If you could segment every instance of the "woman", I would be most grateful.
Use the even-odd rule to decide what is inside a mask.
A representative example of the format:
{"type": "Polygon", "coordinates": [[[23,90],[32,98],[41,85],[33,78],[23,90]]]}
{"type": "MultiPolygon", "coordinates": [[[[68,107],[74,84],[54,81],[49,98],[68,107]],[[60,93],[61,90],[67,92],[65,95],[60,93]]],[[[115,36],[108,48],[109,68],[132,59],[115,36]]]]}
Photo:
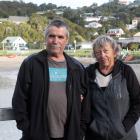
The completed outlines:
{"type": "Polygon", "coordinates": [[[134,127],[140,115],[140,86],[135,74],[131,67],[125,64],[121,61],[117,59],[118,50],[119,50],[117,45],[115,41],[111,37],[103,35],[98,37],[93,44],[93,51],[97,62],[87,67],[87,71],[89,79],[90,106],[91,111],[90,118],[90,123],[86,133],[85,140],[136,140],[137,138],[136,132],[134,127]]]}

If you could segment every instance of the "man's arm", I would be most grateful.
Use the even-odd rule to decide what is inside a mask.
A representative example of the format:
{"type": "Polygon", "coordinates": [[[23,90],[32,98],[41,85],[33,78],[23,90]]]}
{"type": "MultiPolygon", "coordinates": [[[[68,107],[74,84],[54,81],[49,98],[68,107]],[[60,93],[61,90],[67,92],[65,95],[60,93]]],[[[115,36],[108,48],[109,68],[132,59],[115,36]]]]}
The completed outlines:
{"type": "Polygon", "coordinates": [[[28,107],[29,103],[29,94],[31,82],[29,67],[25,59],[21,66],[19,71],[17,80],[15,88],[14,93],[12,100],[12,105],[17,124],[17,128],[21,130],[26,133],[27,131],[28,133],[29,125],[29,105],[28,107]]]}
{"type": "Polygon", "coordinates": [[[83,136],[84,137],[90,120],[90,99],[88,89],[88,77],[85,69],[84,71],[84,75],[83,79],[84,83],[83,81],[84,85],[84,90],[83,90],[84,92],[82,96],[81,94],[81,140],[83,140],[83,136]]]}

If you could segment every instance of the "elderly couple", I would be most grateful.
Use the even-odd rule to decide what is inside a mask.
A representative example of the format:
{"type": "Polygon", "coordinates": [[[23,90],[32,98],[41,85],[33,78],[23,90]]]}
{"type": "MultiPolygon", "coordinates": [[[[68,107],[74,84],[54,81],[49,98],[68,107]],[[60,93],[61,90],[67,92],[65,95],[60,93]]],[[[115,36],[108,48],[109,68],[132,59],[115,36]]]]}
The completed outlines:
{"type": "Polygon", "coordinates": [[[104,35],[97,37],[93,43],[93,53],[97,61],[95,64],[92,64],[85,68],[83,65],[73,58],[67,55],[64,51],[64,49],[69,39],[69,30],[67,24],[63,21],[55,18],[48,26],[45,33],[45,39],[46,49],[36,54],[31,55],[24,60],[20,67],[16,84],[12,101],[12,104],[17,124],[17,128],[23,132],[21,140],[96,140],[137,140],[137,137],[135,129],[135,125],[140,115],[140,86],[135,74],[130,66],[117,59],[118,50],[116,42],[110,37],[104,35]]]}

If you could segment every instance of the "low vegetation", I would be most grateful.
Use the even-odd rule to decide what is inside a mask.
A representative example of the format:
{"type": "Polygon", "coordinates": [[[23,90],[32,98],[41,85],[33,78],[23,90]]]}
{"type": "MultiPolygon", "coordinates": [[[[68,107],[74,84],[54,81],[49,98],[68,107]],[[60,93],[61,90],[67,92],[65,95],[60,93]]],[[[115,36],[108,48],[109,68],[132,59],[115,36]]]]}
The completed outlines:
{"type": "MultiPolygon", "coordinates": [[[[30,55],[38,52],[42,50],[40,49],[30,49],[27,51],[23,51],[17,52],[10,50],[3,50],[5,51],[1,50],[0,51],[0,56],[6,56],[15,55],[28,56],[30,55]]],[[[84,58],[82,57],[88,58],[86,57],[91,58],[92,56],[92,49],[77,49],[79,50],[74,51],[76,50],[65,50],[66,53],[73,57],[80,57],[84,58]]],[[[137,51],[133,50],[135,51],[130,51],[129,54],[132,54],[136,59],[140,59],[140,51],[137,51]]]]}

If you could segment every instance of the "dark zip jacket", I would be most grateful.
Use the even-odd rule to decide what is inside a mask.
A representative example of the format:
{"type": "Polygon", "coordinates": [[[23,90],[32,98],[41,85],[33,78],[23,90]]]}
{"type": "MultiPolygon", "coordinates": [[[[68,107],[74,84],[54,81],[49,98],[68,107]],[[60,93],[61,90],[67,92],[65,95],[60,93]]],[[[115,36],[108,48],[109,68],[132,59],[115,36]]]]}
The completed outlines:
{"type": "MultiPolygon", "coordinates": [[[[31,56],[24,60],[20,68],[18,75],[18,77],[12,101],[12,104],[17,124],[17,128],[23,131],[23,135],[22,140],[49,140],[48,132],[47,115],[47,106],[49,86],[49,76],[47,58],[47,52],[48,51],[44,50],[36,54],[31,56]]],[[[67,65],[67,72],[68,70],[67,77],[66,85],[67,103],[67,119],[65,127],[64,138],[64,140],[79,140],[80,138],[80,124],[84,129],[84,125],[80,123],[80,118],[82,118],[82,123],[84,123],[84,118],[81,114],[81,103],[80,96],[81,94],[85,96],[86,96],[86,77],[84,71],[85,71],[83,66],[76,60],[75,59],[70,57],[64,53],[67,65]]]]}
{"type": "Polygon", "coordinates": [[[87,71],[89,79],[89,89],[91,108],[91,118],[87,133],[86,134],[86,140],[136,140],[137,138],[135,129],[134,125],[135,125],[140,115],[140,86],[135,74],[131,67],[118,60],[117,60],[114,67],[112,74],[112,78],[105,90],[105,91],[102,90],[95,81],[95,71],[98,66],[98,62],[87,67],[87,71]]]}

